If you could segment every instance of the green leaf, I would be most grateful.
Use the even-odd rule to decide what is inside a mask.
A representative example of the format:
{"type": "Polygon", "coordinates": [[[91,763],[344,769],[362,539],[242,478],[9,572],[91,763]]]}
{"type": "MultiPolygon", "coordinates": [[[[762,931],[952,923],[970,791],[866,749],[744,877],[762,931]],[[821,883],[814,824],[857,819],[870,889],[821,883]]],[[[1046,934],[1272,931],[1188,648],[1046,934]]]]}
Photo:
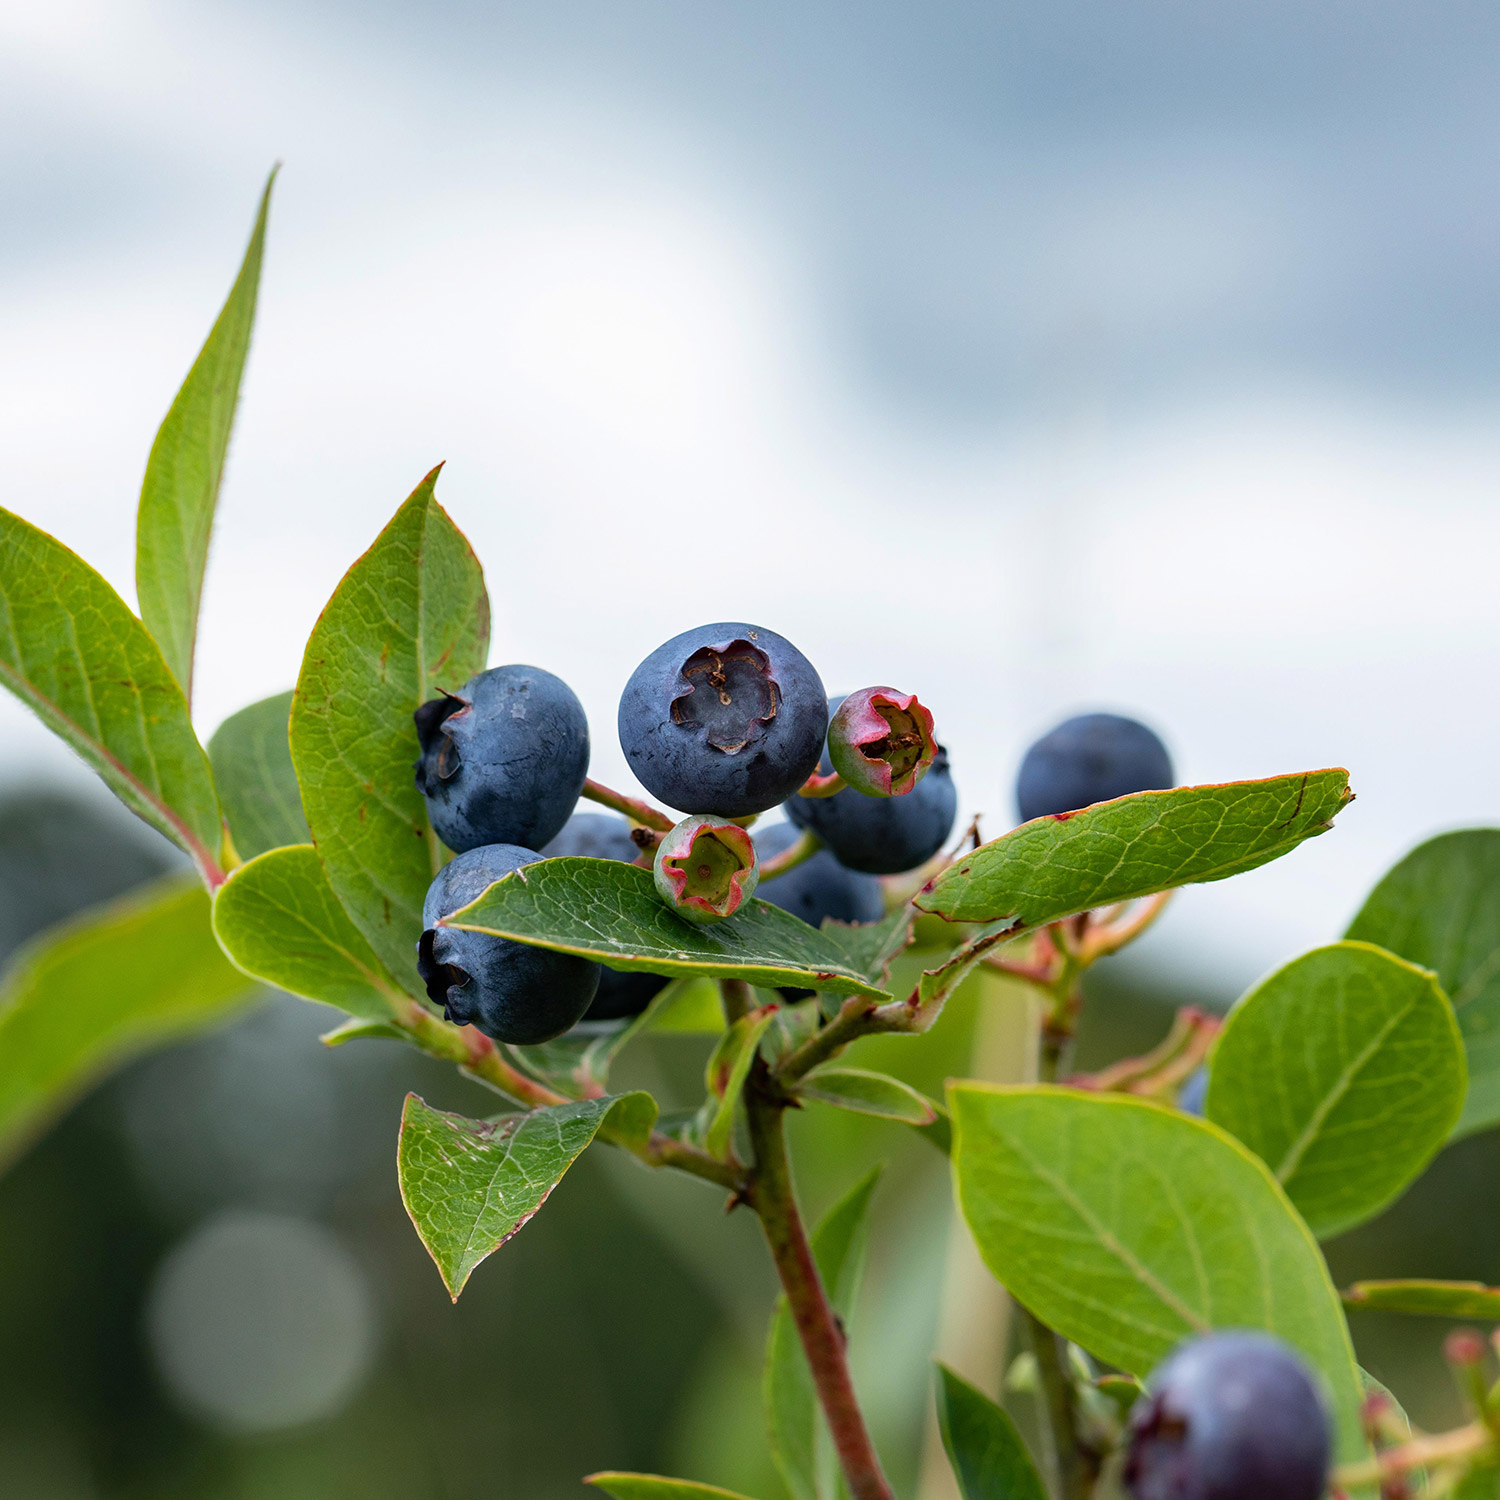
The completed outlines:
{"type": "Polygon", "coordinates": [[[490,613],[480,567],[466,541],[432,496],[438,470],[432,470],[340,583],[309,638],[293,703],[290,725],[291,750],[309,827],[333,891],[390,972],[406,983],[413,973],[423,897],[444,858],[412,776],[419,748],[412,714],[442,688],[457,688],[485,665],[490,613]]]}
{"type": "Polygon", "coordinates": [[[409,1032],[391,1023],[354,1017],[320,1035],[319,1039],[325,1046],[336,1047],[357,1040],[376,1039],[409,1042],[412,1038],[409,1032]]]}
{"type": "Polygon", "coordinates": [[[1316,1242],[1265,1165],[1244,1146],[1214,1125],[1143,1100],[1047,1086],[994,1087],[964,1083],[950,1088],[955,1168],[962,1210],[987,1266],[1016,1297],[1052,1327],[1110,1365],[1143,1377],[1184,1337],[1216,1328],[1265,1329],[1285,1339],[1321,1371],[1331,1392],[1345,1458],[1363,1454],[1359,1384],[1341,1308],[1316,1242]]]}
{"type": "Polygon", "coordinates": [[[1449,1493],[1449,1500],[1496,1500],[1500,1495],[1500,1467],[1490,1463],[1476,1462],[1449,1493]]]}
{"type": "Polygon", "coordinates": [[[1448,1281],[1417,1279],[1360,1281],[1343,1293],[1343,1304],[1350,1309],[1376,1311],[1477,1321],[1500,1321],[1500,1289],[1472,1281],[1448,1281]]]}
{"type": "Polygon", "coordinates": [[[233,287],[206,341],[160,427],[150,453],[138,509],[136,579],[141,616],[189,701],[192,695],[195,640],[203,580],[219,488],[254,320],[273,172],[264,189],[249,244],[233,287]]]}
{"type": "Polygon", "coordinates": [[[475,902],[445,919],[448,925],[490,933],[595,959],[614,969],[741,979],[764,988],[790,986],[892,998],[853,969],[834,940],[766,902],[754,900],[733,919],[699,927],[678,917],[659,899],[649,871],[617,861],[567,857],[550,859],[501,878],[475,902]]]}
{"type": "Polygon", "coordinates": [[[655,1119],[656,1106],[650,1095],[640,1092],[555,1106],[486,1123],[432,1108],[413,1093],[406,1097],[398,1148],[398,1172],[402,1201],[455,1302],[475,1267],[519,1231],[537,1211],[572,1164],[601,1130],[610,1129],[618,1139],[645,1137],[655,1119]]]}
{"type": "Polygon", "coordinates": [[[1468,1055],[1469,1094],[1454,1134],[1464,1135],[1500,1122],[1500,830],[1478,829],[1445,834],[1426,842],[1399,861],[1376,886],[1349,927],[1345,937],[1376,944],[1412,962],[1433,969],[1452,1002],[1468,1055]]]}
{"type": "MultiPolygon", "coordinates": [[[[521,1046],[504,1045],[505,1053],[527,1073],[572,1098],[592,1098],[606,1091],[609,1072],[617,1056],[632,1041],[646,1032],[662,1029],[660,1018],[679,1007],[682,989],[699,981],[672,981],[655,995],[645,1010],[633,1018],[602,1022],[583,1022],[549,1043],[521,1046]]],[[[723,1032],[724,1025],[717,987],[705,981],[717,1018],[713,1033],[723,1032]]],[[[680,1029],[674,1024],[665,1029],[680,1029]]]]}
{"type": "Polygon", "coordinates": [[[586,1477],[584,1482],[602,1489],[617,1500],[747,1500],[742,1496],[716,1486],[652,1475],[620,1472],[600,1472],[586,1477]]]}
{"type": "Polygon", "coordinates": [[[879,922],[865,924],[845,923],[826,917],[821,930],[824,935],[837,941],[851,967],[875,985],[884,987],[891,962],[910,944],[917,914],[916,909],[908,902],[898,907],[879,922]]]}
{"type": "Polygon", "coordinates": [[[851,1111],[921,1127],[933,1126],[939,1116],[936,1107],[914,1088],[892,1077],[861,1069],[842,1067],[825,1067],[811,1073],[795,1088],[798,1096],[851,1111]]]}
{"type": "Polygon", "coordinates": [[[174,877],[55,928],[19,953],[0,986],[0,1162],[11,1159],[64,1107],[106,1072],[153,1046],[219,1024],[255,997],[254,987],[223,957],[210,927],[208,894],[196,883],[174,877]]]}
{"type": "Polygon", "coordinates": [[[1313,950],[1273,973],[1236,1004],[1216,1044],[1206,1104],[1207,1118],[1237,1137],[1267,1164],[1315,1235],[1326,1238],[1374,1216],[1411,1183],[1446,1140],[1462,1108],[1466,1079],[1463,1045],[1451,1006],[1431,972],[1366,943],[1344,942],[1313,950]]]}
{"type": "Polygon", "coordinates": [[[278,847],[307,843],[310,838],[291,757],[288,728],[293,693],[289,691],[256,702],[226,719],[210,739],[207,750],[223,811],[239,858],[249,859],[278,847]]]}
{"type": "Polygon", "coordinates": [[[1034,820],[960,858],[916,897],[917,906],[953,920],[984,922],[1010,918],[1023,928],[1036,928],[1066,916],[1188,884],[1223,879],[1271,861],[1331,827],[1331,820],[1352,798],[1346,770],[1332,769],[1252,781],[1137,793],[1072,813],[1034,820]]]}
{"type": "Polygon", "coordinates": [[[748,1012],[737,1020],[725,1033],[711,1055],[706,1071],[706,1086],[718,1103],[710,1115],[704,1137],[704,1146],[709,1153],[721,1159],[726,1158],[731,1141],[735,1112],[761,1040],[777,1012],[773,1005],[748,1012]]]}
{"type": "MultiPolygon", "coordinates": [[[[825,1500],[833,1494],[833,1476],[826,1458],[819,1455],[827,1435],[812,1378],[785,1296],[778,1299],[769,1334],[763,1388],[764,1405],[774,1461],[793,1500],[825,1500]]],[[[863,1270],[869,1206],[882,1169],[875,1167],[824,1213],[810,1241],[819,1273],[833,1310],[848,1323],[863,1270]]]]}
{"type": "Polygon", "coordinates": [[[0,680],[91,765],[126,806],[189,853],[207,882],[216,883],[223,828],[209,764],[190,723],[186,700],[154,640],[107,582],[63,544],[6,510],[0,509],[0,680]]]}
{"type": "Polygon", "coordinates": [[[717,1035],[725,1029],[725,1019],[718,985],[711,979],[699,977],[687,977],[672,981],[659,997],[660,1007],[653,1001],[649,1024],[645,1029],[656,1033],[717,1035]]]}
{"type": "Polygon", "coordinates": [[[964,1500],[1047,1500],[1046,1489],[1013,1421],[1001,1407],[944,1366],[938,1365],[937,1407],[942,1440],[964,1500]]]}
{"type": "Polygon", "coordinates": [[[385,1021],[407,1006],[407,998],[337,901],[312,845],[300,844],[268,851],[235,870],[216,894],[213,910],[213,928],[224,950],[245,973],[301,996],[337,1007],[366,1020],[385,1021]]]}

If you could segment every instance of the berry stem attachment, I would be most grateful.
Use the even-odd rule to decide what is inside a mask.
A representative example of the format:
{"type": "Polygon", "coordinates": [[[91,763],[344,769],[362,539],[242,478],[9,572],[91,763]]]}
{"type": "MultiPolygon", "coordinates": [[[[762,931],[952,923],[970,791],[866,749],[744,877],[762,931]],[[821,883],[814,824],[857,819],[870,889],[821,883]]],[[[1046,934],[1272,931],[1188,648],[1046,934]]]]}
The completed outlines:
{"type": "Polygon", "coordinates": [[[842,775],[837,772],[826,775],[820,775],[814,772],[797,792],[799,796],[816,799],[831,797],[845,788],[846,783],[842,775]]]}
{"type": "Polygon", "coordinates": [[[805,830],[798,840],[780,853],[760,865],[760,879],[762,883],[788,872],[812,857],[823,847],[822,841],[812,830],[805,830]]]}
{"type": "Polygon", "coordinates": [[[638,824],[662,833],[670,832],[675,825],[674,820],[642,799],[634,798],[614,790],[590,778],[585,780],[581,795],[586,799],[593,801],[623,814],[638,824]]]}
{"type": "Polygon", "coordinates": [[[785,1100],[759,1059],[746,1088],[746,1108],[755,1162],[748,1197],[760,1219],[853,1500],[894,1500],[860,1411],[849,1370],[845,1336],[823,1287],[796,1201],[784,1137],[785,1100]]]}

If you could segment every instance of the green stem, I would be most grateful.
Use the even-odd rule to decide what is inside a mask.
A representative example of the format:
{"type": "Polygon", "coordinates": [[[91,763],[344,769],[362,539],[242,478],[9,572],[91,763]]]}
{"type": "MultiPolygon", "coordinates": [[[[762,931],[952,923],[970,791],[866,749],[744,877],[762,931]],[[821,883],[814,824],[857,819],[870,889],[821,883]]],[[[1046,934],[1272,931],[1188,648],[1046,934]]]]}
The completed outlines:
{"type": "Polygon", "coordinates": [[[828,1300],[796,1202],[784,1140],[784,1102],[763,1064],[758,1061],[746,1091],[747,1116],[756,1160],[748,1197],[759,1217],[822,1405],[852,1500],[894,1500],[860,1410],[849,1371],[844,1332],[828,1300]]]}
{"type": "Polygon", "coordinates": [[[1039,1385],[1045,1401],[1061,1500],[1086,1500],[1092,1487],[1078,1431],[1075,1393],[1066,1362],[1066,1352],[1059,1335],[1028,1309],[1023,1308],[1037,1364],[1039,1385]]]}
{"type": "Polygon", "coordinates": [[[759,880],[763,882],[777,878],[795,868],[817,853],[823,846],[821,839],[810,830],[805,830],[797,841],[781,852],[760,865],[759,880]]]}
{"type": "Polygon", "coordinates": [[[732,1025],[755,1008],[754,996],[747,981],[736,979],[721,979],[719,983],[722,1003],[727,1024],[732,1025]]]}
{"type": "MultiPolygon", "coordinates": [[[[1087,1500],[1092,1488],[1091,1464],[1079,1436],[1076,1393],[1066,1362],[1066,1349],[1058,1333],[1028,1309],[1023,1307],[1037,1363],[1039,1384],[1044,1397],[1061,1500],[1087,1500]]],[[[1076,1013],[1076,970],[1066,958],[1059,979],[1049,990],[1051,1006],[1041,1019],[1039,1078],[1043,1083],[1055,1083],[1072,1044],[1072,1023],[1076,1013]]]]}

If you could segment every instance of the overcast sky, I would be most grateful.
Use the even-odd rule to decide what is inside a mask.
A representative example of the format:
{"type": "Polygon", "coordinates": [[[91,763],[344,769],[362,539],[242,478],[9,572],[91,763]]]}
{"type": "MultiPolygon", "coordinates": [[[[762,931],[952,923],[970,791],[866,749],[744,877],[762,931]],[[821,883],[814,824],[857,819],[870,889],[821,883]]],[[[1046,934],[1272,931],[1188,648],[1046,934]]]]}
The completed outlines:
{"type": "MultiPolygon", "coordinates": [[[[294,681],[306,632],[343,571],[434,461],[448,460],[438,493],[484,559],[495,608],[493,661],[535,661],[572,681],[592,714],[596,775],[626,780],[613,730],[615,697],[634,663],[669,633],[713,617],[757,620],[797,641],[835,690],[886,680],[932,701],[968,808],[1008,827],[1014,767],[1026,742],[1064,713],[1096,705],[1140,713],[1165,734],[1187,781],[1347,764],[1360,798],[1333,833],[1273,868],[1181,899],[1156,942],[1163,959],[1216,964],[1228,988],[1340,929],[1365,888],[1411,842],[1439,828],[1496,820],[1500,587],[1500,11],[1491,4],[1312,3],[794,4],[788,0],[255,4],[0,0],[0,438],[7,505],[58,533],[132,598],[133,502],[152,435],[230,283],[265,170],[281,159],[257,331],[208,579],[196,711],[205,736],[233,708],[294,681]]],[[[42,766],[50,740],[10,701],[0,706],[0,765],[14,775],[42,766]]]]}

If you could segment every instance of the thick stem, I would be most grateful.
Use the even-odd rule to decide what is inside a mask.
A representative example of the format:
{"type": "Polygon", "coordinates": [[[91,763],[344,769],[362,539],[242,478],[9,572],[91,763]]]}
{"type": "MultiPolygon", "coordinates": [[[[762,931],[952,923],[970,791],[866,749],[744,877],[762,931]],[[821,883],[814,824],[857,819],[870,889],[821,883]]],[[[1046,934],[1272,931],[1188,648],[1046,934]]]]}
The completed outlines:
{"type": "Polygon", "coordinates": [[[844,1333],[828,1301],[796,1203],[785,1146],[782,1103],[768,1090],[770,1079],[760,1064],[745,1098],[756,1163],[749,1200],[759,1216],[853,1500],[894,1500],[860,1412],[849,1371],[844,1333]]]}
{"type": "Polygon", "coordinates": [[[1087,1500],[1092,1485],[1078,1431],[1075,1394],[1066,1362],[1066,1353],[1061,1339],[1050,1327],[1028,1309],[1024,1310],[1037,1364],[1039,1386],[1045,1400],[1061,1500],[1087,1500]]]}
{"type": "Polygon", "coordinates": [[[755,1008],[754,995],[747,981],[736,979],[721,979],[719,983],[722,1003],[727,1023],[732,1025],[755,1008]]]}

